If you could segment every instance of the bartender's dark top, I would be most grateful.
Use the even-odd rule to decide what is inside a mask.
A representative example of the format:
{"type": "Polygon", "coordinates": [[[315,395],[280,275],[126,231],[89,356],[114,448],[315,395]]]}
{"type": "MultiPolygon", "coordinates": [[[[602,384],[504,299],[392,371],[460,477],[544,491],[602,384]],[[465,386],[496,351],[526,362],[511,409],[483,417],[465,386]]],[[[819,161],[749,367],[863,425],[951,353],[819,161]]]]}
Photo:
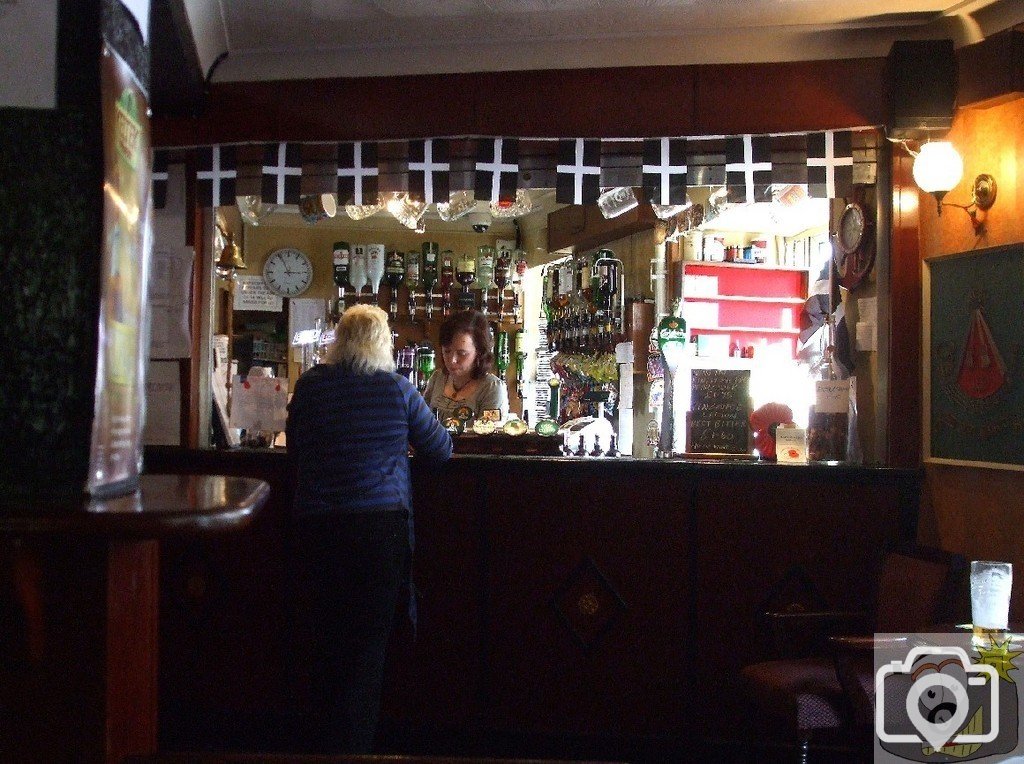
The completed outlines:
{"type": "Polygon", "coordinates": [[[287,447],[297,472],[295,511],[297,515],[411,509],[408,449],[411,444],[418,458],[444,461],[452,454],[452,439],[431,413],[416,388],[405,378],[389,371],[358,375],[342,364],[320,364],[306,371],[298,380],[288,408],[287,447]]]}

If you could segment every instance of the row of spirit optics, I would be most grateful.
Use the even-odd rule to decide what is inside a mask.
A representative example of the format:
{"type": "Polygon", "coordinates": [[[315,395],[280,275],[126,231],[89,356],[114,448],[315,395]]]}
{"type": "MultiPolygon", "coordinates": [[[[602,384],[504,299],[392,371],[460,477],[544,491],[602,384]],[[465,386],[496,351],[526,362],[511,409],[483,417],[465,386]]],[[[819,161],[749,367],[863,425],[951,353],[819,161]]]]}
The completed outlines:
{"type": "Polygon", "coordinates": [[[589,352],[610,352],[622,335],[624,308],[624,270],[622,261],[615,257],[611,250],[600,249],[590,259],[569,257],[545,266],[543,273],[543,297],[547,323],[548,351],[589,352]]]}
{"type": "Polygon", "coordinates": [[[369,287],[372,300],[376,302],[382,280],[392,290],[389,311],[393,321],[398,316],[397,289],[404,285],[408,290],[407,312],[411,320],[416,320],[418,294],[424,294],[424,314],[428,320],[433,317],[435,288],[440,289],[442,315],[449,315],[453,309],[452,290],[456,281],[463,286],[456,302],[460,308],[474,308],[475,298],[469,287],[477,283],[481,292],[481,312],[489,315],[490,289],[497,289],[496,299],[498,318],[515,317],[521,313],[521,289],[515,287],[522,279],[528,265],[523,250],[496,252],[494,247],[487,245],[478,247],[476,255],[464,255],[456,260],[452,250],[439,251],[437,242],[424,242],[419,252],[414,250],[406,253],[396,250],[388,252],[383,244],[356,244],[340,241],[333,245],[333,276],[338,292],[333,312],[338,317],[346,307],[346,290],[353,290],[357,302],[361,300],[364,288],[369,287]],[[505,290],[513,285],[511,313],[505,314],[505,290]]]}

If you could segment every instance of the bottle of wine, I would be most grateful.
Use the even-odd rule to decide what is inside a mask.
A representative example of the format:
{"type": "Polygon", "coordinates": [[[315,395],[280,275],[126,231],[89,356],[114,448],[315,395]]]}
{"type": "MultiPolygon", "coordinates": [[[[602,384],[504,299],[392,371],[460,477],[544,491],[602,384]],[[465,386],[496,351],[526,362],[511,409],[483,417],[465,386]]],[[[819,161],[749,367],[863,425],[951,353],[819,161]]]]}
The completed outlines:
{"type": "Polygon", "coordinates": [[[451,250],[446,250],[440,254],[441,264],[439,279],[439,283],[442,294],[442,309],[443,315],[448,315],[451,311],[452,304],[451,297],[451,291],[455,281],[454,254],[451,250]]]}
{"type": "Polygon", "coordinates": [[[332,312],[332,320],[336,322],[345,309],[345,288],[351,285],[349,279],[351,251],[348,242],[340,241],[334,243],[332,248],[333,270],[333,280],[338,290],[338,294],[332,312]]]}
{"type": "Polygon", "coordinates": [[[355,244],[352,249],[350,261],[350,266],[349,279],[354,292],[356,296],[356,301],[359,302],[363,288],[369,284],[368,275],[367,245],[363,244],[355,244]]]}
{"type": "Polygon", "coordinates": [[[390,291],[389,310],[392,322],[397,318],[398,290],[405,278],[405,265],[403,253],[398,250],[391,250],[386,254],[385,279],[390,291]]]}
{"type": "Polygon", "coordinates": [[[494,246],[482,245],[478,247],[476,262],[476,281],[481,291],[481,312],[486,316],[488,312],[488,301],[489,291],[492,285],[494,273],[495,251],[494,246]]]}
{"type": "Polygon", "coordinates": [[[378,298],[379,288],[385,272],[386,256],[386,249],[384,244],[369,244],[366,248],[366,259],[367,267],[366,271],[373,299],[376,304],[378,298]]]}
{"type": "Polygon", "coordinates": [[[422,256],[420,251],[412,250],[405,254],[405,278],[404,282],[408,292],[408,296],[407,309],[410,321],[415,321],[416,307],[416,294],[421,285],[422,256]]]}
{"type": "Polygon", "coordinates": [[[425,296],[426,313],[428,320],[432,317],[433,309],[433,290],[438,281],[438,266],[439,246],[437,242],[424,242],[421,247],[422,259],[421,281],[425,296]]]}

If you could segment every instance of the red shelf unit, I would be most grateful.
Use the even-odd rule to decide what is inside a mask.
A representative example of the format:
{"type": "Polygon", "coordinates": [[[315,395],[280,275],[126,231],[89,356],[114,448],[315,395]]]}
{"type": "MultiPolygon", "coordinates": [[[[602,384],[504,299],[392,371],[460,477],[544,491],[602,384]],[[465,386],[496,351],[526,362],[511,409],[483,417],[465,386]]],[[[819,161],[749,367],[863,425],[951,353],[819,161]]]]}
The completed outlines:
{"type": "Polygon", "coordinates": [[[764,343],[789,342],[791,357],[795,358],[798,344],[800,310],[807,296],[808,272],[804,269],[741,263],[683,261],[684,296],[687,303],[717,304],[718,322],[689,321],[690,336],[706,334],[729,335],[730,341],[742,347],[753,346],[756,351],[764,343]],[[710,276],[718,279],[717,294],[695,292],[689,287],[691,276],[710,276]]]}

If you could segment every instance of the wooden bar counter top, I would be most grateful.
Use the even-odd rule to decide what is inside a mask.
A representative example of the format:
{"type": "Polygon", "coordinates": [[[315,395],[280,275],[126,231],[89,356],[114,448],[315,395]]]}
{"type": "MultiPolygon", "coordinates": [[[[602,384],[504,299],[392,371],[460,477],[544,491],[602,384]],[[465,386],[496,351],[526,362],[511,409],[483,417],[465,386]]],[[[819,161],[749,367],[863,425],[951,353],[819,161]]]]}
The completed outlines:
{"type": "Polygon", "coordinates": [[[151,755],[157,751],[159,699],[160,624],[176,614],[161,611],[160,569],[161,545],[170,538],[184,542],[229,535],[249,526],[269,495],[269,484],[255,477],[186,474],[164,475],[142,475],[137,492],[113,498],[91,499],[84,494],[63,498],[44,497],[0,499],[0,761],[120,762],[129,755],[151,755]]]}

